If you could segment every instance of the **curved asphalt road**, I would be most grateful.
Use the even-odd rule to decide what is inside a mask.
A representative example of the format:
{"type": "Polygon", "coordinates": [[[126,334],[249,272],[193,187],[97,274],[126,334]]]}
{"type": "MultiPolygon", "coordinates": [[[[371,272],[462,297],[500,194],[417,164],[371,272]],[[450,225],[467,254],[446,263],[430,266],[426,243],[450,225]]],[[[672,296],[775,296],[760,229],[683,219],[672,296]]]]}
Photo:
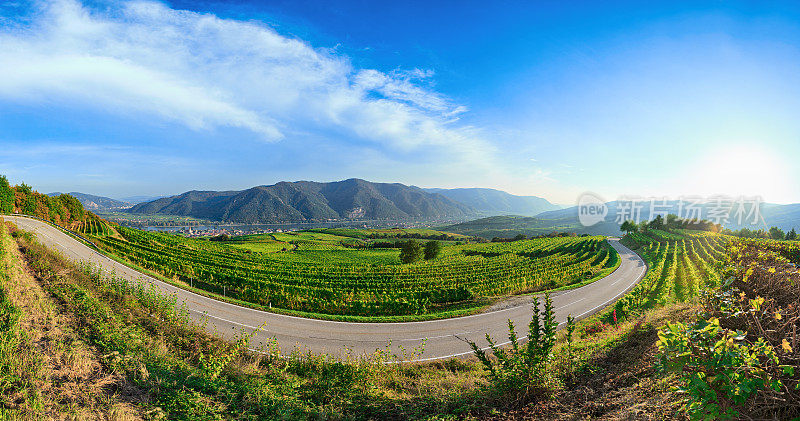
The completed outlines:
{"type": "MultiPolygon", "coordinates": [[[[121,264],[99,253],[60,230],[39,220],[13,216],[4,216],[0,219],[12,221],[21,229],[35,233],[44,245],[60,252],[71,260],[88,262],[101,268],[108,273],[134,281],[152,283],[165,293],[177,295],[179,303],[184,302],[191,315],[198,320],[205,315],[208,319],[206,327],[210,332],[218,332],[229,338],[242,331],[251,332],[260,326],[262,330],[251,339],[251,347],[256,349],[272,337],[276,338],[284,351],[298,347],[304,350],[341,356],[349,354],[356,356],[371,353],[379,349],[385,349],[391,340],[391,352],[403,361],[423,361],[466,355],[472,352],[463,339],[475,341],[482,346],[488,345],[484,337],[487,332],[502,345],[507,339],[507,319],[513,320],[521,338],[525,335],[531,316],[530,305],[525,304],[486,313],[450,319],[402,323],[354,323],[327,321],[282,315],[246,308],[212,299],[169,285],[121,264]],[[423,355],[410,355],[412,350],[419,347],[426,340],[423,355]],[[400,347],[406,350],[405,356],[400,347]]],[[[579,319],[595,312],[612,303],[635,285],[646,273],[646,265],[636,254],[615,240],[610,240],[611,245],[620,253],[621,265],[615,272],[586,286],[552,295],[557,321],[563,323],[570,314],[579,319]]]]}

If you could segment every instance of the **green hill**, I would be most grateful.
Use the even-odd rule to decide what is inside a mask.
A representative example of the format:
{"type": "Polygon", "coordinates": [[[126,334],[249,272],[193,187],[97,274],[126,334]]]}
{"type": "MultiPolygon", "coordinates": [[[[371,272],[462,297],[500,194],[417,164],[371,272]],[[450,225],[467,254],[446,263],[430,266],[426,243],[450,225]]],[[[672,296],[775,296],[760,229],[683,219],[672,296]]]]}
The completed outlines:
{"type": "Polygon", "coordinates": [[[87,224],[97,223],[101,220],[94,213],[85,210],[81,202],[74,196],[67,194],[60,194],[52,197],[35,191],[29,186],[24,183],[12,187],[5,176],[0,176],[0,214],[9,214],[14,213],[30,215],[76,231],[83,231],[83,227],[87,224]]]}
{"type": "Polygon", "coordinates": [[[279,183],[267,186],[259,186],[241,191],[192,191],[179,195],[139,204],[128,211],[137,214],[166,214],[187,216],[218,221],[245,223],[269,223],[364,219],[402,220],[407,219],[447,220],[460,219],[477,214],[474,209],[438,194],[427,192],[419,188],[402,184],[374,183],[358,179],[349,179],[344,181],[325,183],[304,181],[279,183]]]}
{"type": "Polygon", "coordinates": [[[528,236],[536,236],[550,233],[555,231],[564,232],[586,233],[586,229],[575,221],[567,219],[543,219],[513,215],[489,217],[442,227],[441,230],[469,236],[476,236],[490,239],[495,237],[510,238],[520,234],[528,236]]]}
{"type": "MultiPolygon", "coordinates": [[[[131,207],[133,204],[106,197],[77,192],[70,192],[66,194],[77,198],[85,208],[94,211],[111,211],[123,209],[131,207]]],[[[56,197],[65,194],[60,192],[55,192],[46,194],[51,197],[56,197]]]]}

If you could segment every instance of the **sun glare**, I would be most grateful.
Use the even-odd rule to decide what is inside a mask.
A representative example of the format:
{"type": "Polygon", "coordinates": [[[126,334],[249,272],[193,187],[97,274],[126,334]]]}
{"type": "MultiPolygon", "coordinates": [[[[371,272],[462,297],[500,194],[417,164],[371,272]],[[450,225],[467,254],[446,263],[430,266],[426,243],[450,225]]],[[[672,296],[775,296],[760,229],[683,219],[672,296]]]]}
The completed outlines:
{"type": "Polygon", "coordinates": [[[736,146],[719,150],[699,163],[689,176],[691,183],[688,187],[693,191],[703,195],[712,195],[721,194],[735,196],[743,195],[752,196],[759,196],[768,201],[778,201],[790,195],[790,185],[784,180],[787,169],[785,163],[778,155],[765,148],[754,146],[736,146]]]}

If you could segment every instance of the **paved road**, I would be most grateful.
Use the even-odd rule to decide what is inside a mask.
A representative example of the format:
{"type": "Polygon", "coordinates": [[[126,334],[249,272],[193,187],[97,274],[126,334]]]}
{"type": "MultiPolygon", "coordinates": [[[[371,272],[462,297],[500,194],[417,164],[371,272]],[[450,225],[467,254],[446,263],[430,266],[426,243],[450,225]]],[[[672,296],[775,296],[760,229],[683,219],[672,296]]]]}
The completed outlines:
{"type": "MultiPolygon", "coordinates": [[[[348,352],[355,356],[373,352],[377,349],[385,349],[391,340],[391,351],[403,361],[424,361],[470,354],[470,348],[462,339],[472,340],[483,346],[487,345],[483,335],[488,332],[497,342],[507,341],[507,319],[513,320],[518,328],[518,333],[523,337],[531,317],[530,305],[520,305],[477,315],[442,320],[402,323],[352,323],[316,320],[270,313],[242,307],[198,295],[162,282],[123,265],[101,254],[56,228],[43,222],[25,217],[2,216],[24,230],[34,232],[43,244],[60,252],[73,261],[85,261],[100,267],[108,273],[134,281],[152,283],[167,294],[176,294],[179,302],[184,302],[193,317],[199,319],[205,314],[208,318],[207,329],[221,333],[226,338],[242,331],[251,332],[263,324],[263,330],[252,337],[251,346],[257,348],[271,337],[275,337],[284,351],[297,347],[307,350],[341,356],[348,352]],[[425,339],[424,353],[420,355],[409,355],[411,350],[418,348],[425,339]],[[400,347],[407,351],[404,357],[400,347]]],[[[637,283],[646,273],[646,265],[635,253],[611,239],[611,244],[621,255],[621,265],[615,272],[586,286],[554,295],[553,300],[557,321],[564,322],[569,314],[579,319],[587,316],[614,302],[637,283]]]]}

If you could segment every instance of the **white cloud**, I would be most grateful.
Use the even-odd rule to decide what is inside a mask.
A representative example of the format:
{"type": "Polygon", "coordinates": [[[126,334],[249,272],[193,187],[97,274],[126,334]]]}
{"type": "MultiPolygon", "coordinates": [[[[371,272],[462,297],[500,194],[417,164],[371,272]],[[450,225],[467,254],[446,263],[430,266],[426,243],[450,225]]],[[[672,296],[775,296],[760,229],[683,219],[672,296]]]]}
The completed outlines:
{"type": "Polygon", "coordinates": [[[554,182],[557,180],[553,177],[553,173],[552,171],[540,168],[535,168],[533,173],[529,175],[529,180],[534,181],[543,181],[554,182]]]}
{"type": "Polygon", "coordinates": [[[485,161],[493,149],[478,136],[475,128],[453,125],[465,108],[432,89],[433,71],[420,69],[388,72],[354,68],[348,59],[332,50],[315,48],[304,41],[283,36],[262,23],[221,19],[213,15],[174,10],[159,2],[129,1],[107,3],[101,8],[93,8],[72,0],[27,3],[29,13],[0,29],[0,98],[13,101],[58,103],[69,106],[77,104],[126,115],[157,117],[200,130],[234,127],[252,131],[260,139],[275,141],[297,132],[318,131],[323,134],[331,130],[401,150],[430,146],[443,147],[471,162],[485,161]]]}

